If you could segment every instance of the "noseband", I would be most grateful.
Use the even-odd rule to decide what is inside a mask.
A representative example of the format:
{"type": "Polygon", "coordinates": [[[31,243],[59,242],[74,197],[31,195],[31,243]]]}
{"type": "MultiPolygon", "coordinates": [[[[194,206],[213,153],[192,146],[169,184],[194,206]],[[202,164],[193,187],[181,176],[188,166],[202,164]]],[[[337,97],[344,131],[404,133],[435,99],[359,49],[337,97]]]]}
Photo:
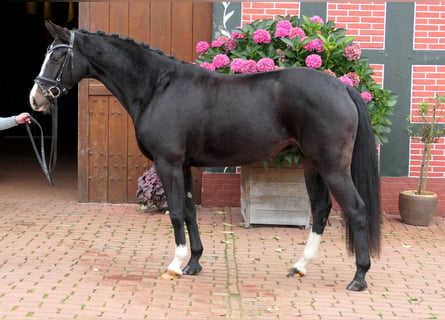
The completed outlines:
{"type": "Polygon", "coordinates": [[[67,54],[65,55],[63,63],[55,79],[51,79],[46,77],[40,76],[36,77],[34,81],[38,86],[45,97],[48,97],[53,99],[57,98],[62,94],[67,94],[69,89],[62,82],[63,74],[69,63],[70,63],[71,73],[72,76],[73,64],[73,47],[75,36],[75,34],[72,30],[70,33],[70,40],[69,44],[60,44],[53,46],[48,49],[47,56],[53,53],[55,50],[64,48],[67,49],[67,54]],[[46,90],[42,84],[48,84],[50,85],[46,90]]]}

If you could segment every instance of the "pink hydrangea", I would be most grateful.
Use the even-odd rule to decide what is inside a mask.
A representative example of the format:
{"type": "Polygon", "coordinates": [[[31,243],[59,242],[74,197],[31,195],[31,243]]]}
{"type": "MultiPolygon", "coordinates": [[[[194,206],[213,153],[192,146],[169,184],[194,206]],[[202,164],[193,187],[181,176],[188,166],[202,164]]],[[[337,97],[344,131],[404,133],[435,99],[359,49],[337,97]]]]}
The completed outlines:
{"type": "Polygon", "coordinates": [[[237,73],[242,72],[242,68],[244,61],[243,59],[239,58],[234,58],[231,63],[230,68],[232,72],[237,73]]]}
{"type": "Polygon", "coordinates": [[[361,95],[364,101],[371,101],[372,99],[373,98],[371,93],[369,92],[363,91],[365,92],[361,92],[361,95]]]}
{"type": "Polygon", "coordinates": [[[295,27],[297,28],[293,28],[290,30],[288,35],[291,40],[297,37],[303,38],[307,38],[306,37],[305,33],[303,29],[299,27],[295,27]]]}
{"type": "Polygon", "coordinates": [[[253,73],[257,72],[257,63],[253,60],[244,60],[242,65],[241,68],[241,72],[245,74],[249,73],[253,73]]]}
{"type": "Polygon", "coordinates": [[[289,32],[292,28],[292,25],[290,21],[286,20],[282,20],[277,23],[274,35],[276,37],[284,37],[288,36],[289,32]]]}
{"type": "Polygon", "coordinates": [[[226,42],[224,42],[223,46],[224,50],[228,52],[234,50],[238,45],[238,44],[235,39],[229,38],[228,38],[226,42]]]}
{"type": "Polygon", "coordinates": [[[352,43],[352,44],[344,48],[343,54],[347,59],[348,60],[352,61],[357,60],[360,58],[361,54],[361,49],[359,44],[355,42],[352,43]]]}
{"type": "Polygon", "coordinates": [[[275,64],[272,58],[261,58],[257,63],[257,69],[262,72],[275,70],[275,64]]]}
{"type": "Polygon", "coordinates": [[[198,54],[202,54],[207,51],[210,47],[210,45],[205,41],[199,41],[196,46],[195,49],[198,54]]]}
{"type": "Polygon", "coordinates": [[[338,77],[340,78],[337,78],[343,82],[348,85],[353,86],[352,80],[348,77],[344,75],[345,76],[338,77]]]}
{"type": "Polygon", "coordinates": [[[289,30],[285,29],[286,28],[277,27],[275,30],[274,37],[279,38],[287,37],[289,33],[289,30]]]}
{"type": "Polygon", "coordinates": [[[319,55],[315,54],[308,55],[305,61],[307,67],[312,68],[319,68],[322,64],[322,59],[319,55]]]}
{"type": "MultiPolygon", "coordinates": [[[[244,39],[245,37],[245,35],[241,33],[233,31],[231,33],[231,37],[234,39],[244,39]]],[[[234,29],[241,30],[242,30],[242,27],[239,26],[234,29]]]]}
{"type": "Polygon", "coordinates": [[[214,57],[213,62],[213,64],[216,69],[222,68],[226,66],[230,63],[230,60],[228,56],[224,54],[218,54],[214,57]]]}
{"type": "Polygon", "coordinates": [[[335,73],[330,69],[326,69],[324,70],[323,71],[323,72],[332,76],[337,77],[335,73]]]}
{"type": "Polygon", "coordinates": [[[345,75],[349,78],[350,78],[353,84],[353,86],[355,86],[359,85],[360,81],[360,79],[356,72],[351,72],[345,75]]]}
{"type": "Polygon", "coordinates": [[[226,52],[228,52],[234,50],[237,46],[238,45],[235,39],[224,36],[220,36],[216,41],[220,41],[222,44],[222,46],[226,52]]]}
{"type": "Polygon", "coordinates": [[[303,46],[306,50],[311,51],[322,52],[324,51],[323,44],[324,42],[320,39],[315,39],[311,41],[310,42],[303,46]]]}
{"type": "Polygon", "coordinates": [[[310,19],[310,21],[315,22],[317,22],[323,24],[324,22],[322,18],[316,15],[312,16],[310,19]]]}
{"type": "Polygon", "coordinates": [[[211,43],[211,47],[214,48],[218,48],[222,46],[223,44],[223,42],[219,40],[213,40],[211,43]]]}
{"type": "Polygon", "coordinates": [[[254,31],[253,38],[254,42],[257,44],[263,43],[266,44],[270,43],[271,39],[270,33],[267,30],[261,29],[254,31]]]}
{"type": "Polygon", "coordinates": [[[277,23],[276,28],[283,28],[289,31],[289,30],[293,29],[291,28],[293,27],[291,22],[287,20],[282,20],[277,23]]]}
{"type": "Polygon", "coordinates": [[[215,71],[215,67],[212,63],[206,62],[204,62],[200,64],[200,66],[211,71],[215,71]]]}

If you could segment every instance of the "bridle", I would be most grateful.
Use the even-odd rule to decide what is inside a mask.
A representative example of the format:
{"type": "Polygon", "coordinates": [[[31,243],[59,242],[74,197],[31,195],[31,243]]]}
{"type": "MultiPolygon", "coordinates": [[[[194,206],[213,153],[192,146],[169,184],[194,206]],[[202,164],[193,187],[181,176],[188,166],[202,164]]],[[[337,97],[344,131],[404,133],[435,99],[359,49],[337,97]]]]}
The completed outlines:
{"type": "Polygon", "coordinates": [[[32,122],[33,122],[39,127],[40,131],[41,146],[40,147],[40,155],[39,153],[30,128],[28,123],[25,124],[36,156],[43,171],[50,185],[55,186],[51,174],[55,168],[57,159],[57,143],[58,121],[58,107],[57,98],[64,94],[64,95],[68,94],[69,88],[62,83],[63,75],[69,64],[70,66],[71,79],[72,78],[73,66],[73,46],[75,37],[75,33],[71,30],[69,44],[60,44],[49,47],[46,56],[52,54],[55,50],[62,49],[67,49],[67,53],[61,66],[56,78],[54,80],[43,76],[37,76],[34,81],[38,86],[43,95],[51,101],[53,106],[51,114],[52,116],[52,137],[50,153],[50,158],[48,164],[46,164],[43,129],[37,120],[31,116],[29,116],[32,122]],[[46,90],[43,84],[49,84],[50,86],[46,90]]]}
{"type": "Polygon", "coordinates": [[[64,94],[64,95],[68,94],[69,88],[63,84],[63,76],[69,64],[70,66],[70,72],[72,78],[73,66],[73,46],[75,38],[75,32],[70,30],[70,40],[69,44],[60,44],[49,47],[46,55],[48,56],[58,49],[67,49],[67,53],[61,66],[56,78],[52,79],[42,76],[37,76],[34,81],[38,86],[40,90],[44,96],[51,99],[55,99],[64,94]],[[48,84],[50,85],[46,90],[43,84],[48,84]]]}

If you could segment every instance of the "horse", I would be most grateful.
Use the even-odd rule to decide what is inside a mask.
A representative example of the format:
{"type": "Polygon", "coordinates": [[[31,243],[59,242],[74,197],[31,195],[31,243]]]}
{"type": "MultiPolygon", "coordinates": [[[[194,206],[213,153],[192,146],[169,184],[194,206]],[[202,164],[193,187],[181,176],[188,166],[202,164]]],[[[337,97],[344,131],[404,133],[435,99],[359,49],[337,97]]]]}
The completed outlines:
{"type": "Polygon", "coordinates": [[[265,159],[289,146],[297,146],[302,160],[306,186],[311,205],[312,224],[302,256],[288,271],[287,277],[306,275],[308,265],[316,257],[332,205],[331,195],[337,201],[345,217],[346,242],[351,254],[355,254],[356,272],[346,289],[356,291],[367,289],[366,274],[371,266],[370,256],[380,254],[380,189],[375,139],[366,106],[356,89],[325,73],[304,67],[296,67],[266,72],[240,75],[230,75],[213,72],[192,63],[179,60],[132,38],[123,38],[118,35],[79,29],[69,30],[46,19],[45,26],[54,39],[48,49],[40,71],[29,94],[32,110],[50,113],[55,100],[65,94],[83,78],[93,78],[103,83],[120,102],[132,118],[138,145],[142,153],[154,163],[166,194],[175,241],[174,257],[162,275],[171,278],[197,274],[203,269],[199,261],[203,253],[203,245],[200,238],[192,184],[191,167],[218,167],[247,165],[265,159]],[[190,259],[185,265],[189,252],[186,241],[185,226],[188,230],[190,245],[190,259]]]}

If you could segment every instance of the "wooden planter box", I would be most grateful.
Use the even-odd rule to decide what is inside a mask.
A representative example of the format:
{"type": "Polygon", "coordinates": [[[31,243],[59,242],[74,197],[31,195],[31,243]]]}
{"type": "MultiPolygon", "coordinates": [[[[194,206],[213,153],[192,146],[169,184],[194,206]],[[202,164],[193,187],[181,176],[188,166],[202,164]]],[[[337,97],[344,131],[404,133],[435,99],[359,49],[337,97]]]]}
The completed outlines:
{"type": "Polygon", "coordinates": [[[290,168],[284,166],[280,169],[274,168],[265,169],[261,163],[250,166],[241,167],[240,185],[241,187],[241,211],[247,228],[252,224],[262,224],[283,225],[302,226],[308,229],[310,222],[310,202],[308,197],[302,168],[297,166],[290,168]]]}

